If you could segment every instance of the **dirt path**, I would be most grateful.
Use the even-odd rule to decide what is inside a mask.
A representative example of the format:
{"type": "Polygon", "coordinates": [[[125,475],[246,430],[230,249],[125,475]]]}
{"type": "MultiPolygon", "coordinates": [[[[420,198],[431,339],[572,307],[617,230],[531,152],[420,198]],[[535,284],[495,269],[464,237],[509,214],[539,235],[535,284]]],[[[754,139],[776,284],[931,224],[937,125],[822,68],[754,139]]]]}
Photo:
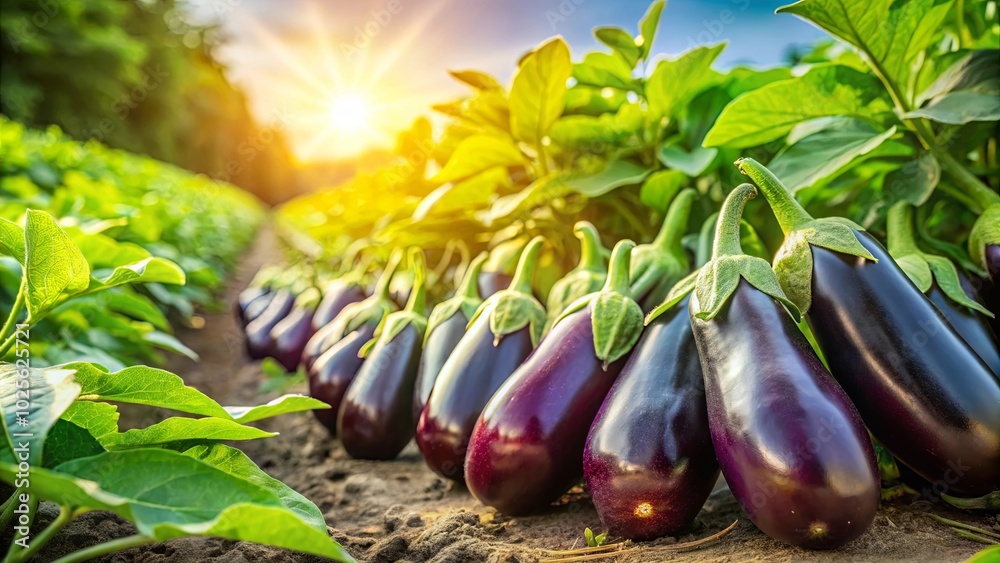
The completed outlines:
{"type": "MultiPolygon", "coordinates": [[[[426,468],[412,442],[395,462],[371,462],[351,460],[309,413],[270,420],[263,427],[281,432],[281,437],[240,445],[265,470],[313,500],[325,514],[332,535],[362,562],[536,562],[539,548],[560,549],[582,547],[584,527],[601,530],[601,524],[587,494],[576,489],[544,514],[510,519],[478,503],[465,489],[439,478],[426,468]]],[[[642,545],[638,551],[603,560],[626,562],[697,561],[963,561],[984,546],[955,536],[948,528],[932,520],[908,497],[883,506],[868,533],[837,552],[812,552],[786,546],[766,537],[749,522],[725,487],[710,498],[687,534],[642,545]],[[739,519],[734,531],[721,540],[693,551],[669,551],[670,545],[712,535],[739,519]]],[[[259,365],[244,358],[242,336],[229,310],[206,315],[203,329],[179,331],[179,337],[202,356],[199,363],[175,358],[168,367],[224,404],[247,404],[271,398],[258,396],[259,365]]],[[[173,561],[256,562],[315,561],[312,557],[247,543],[207,538],[188,538],[123,552],[104,561],[173,561]]],[[[129,524],[107,513],[91,513],[69,526],[39,560],[47,561],[70,550],[131,533],[129,524]]],[[[266,230],[245,258],[227,287],[226,302],[230,304],[261,264],[277,259],[277,249],[266,230]]],[[[934,513],[982,527],[997,526],[996,518],[968,514],[937,505],[934,513]]]]}

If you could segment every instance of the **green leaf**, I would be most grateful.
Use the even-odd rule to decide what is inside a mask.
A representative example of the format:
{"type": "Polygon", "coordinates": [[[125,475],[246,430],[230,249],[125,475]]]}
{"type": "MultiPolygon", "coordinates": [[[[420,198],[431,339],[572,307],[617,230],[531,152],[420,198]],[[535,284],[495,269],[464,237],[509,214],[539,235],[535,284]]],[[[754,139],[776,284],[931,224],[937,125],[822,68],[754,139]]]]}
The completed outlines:
{"type": "Polygon", "coordinates": [[[967,307],[987,316],[993,318],[994,314],[967,294],[961,285],[955,265],[946,257],[929,254],[922,254],[941,290],[951,299],[960,305],[967,307]]]}
{"type": "Polygon", "coordinates": [[[80,399],[94,401],[110,401],[159,407],[186,413],[223,418],[230,418],[226,410],[211,398],[192,387],[186,386],[180,377],[169,372],[144,366],[135,366],[111,373],[93,364],[77,362],[60,366],[66,369],[76,370],[75,380],[81,385],[80,399]]]}
{"type": "Polygon", "coordinates": [[[627,102],[627,95],[624,91],[610,88],[597,88],[581,85],[575,85],[566,92],[565,114],[582,114],[596,116],[618,111],[621,106],[627,102]]]}
{"type": "Polygon", "coordinates": [[[217,441],[239,441],[275,437],[277,433],[268,432],[225,419],[212,417],[201,418],[171,417],[146,428],[129,430],[123,433],[118,433],[106,436],[102,441],[102,445],[109,450],[131,449],[152,446],[160,446],[192,440],[217,441]]]}
{"type": "Polygon", "coordinates": [[[568,45],[559,37],[547,41],[523,59],[514,77],[509,99],[511,132],[517,140],[536,145],[547,135],[549,129],[562,112],[565,104],[567,87],[567,82],[573,72],[568,45]]]}
{"type": "Polygon", "coordinates": [[[442,170],[435,175],[432,181],[437,182],[453,182],[474,176],[495,167],[504,167],[524,164],[526,160],[521,152],[511,140],[491,135],[480,134],[470,136],[462,141],[455,150],[442,170]]]}
{"type": "Polygon", "coordinates": [[[652,120],[656,121],[673,116],[678,108],[690,100],[696,94],[710,85],[710,79],[714,76],[711,65],[724,48],[726,44],[719,44],[711,47],[703,46],[689,51],[672,60],[661,60],[645,84],[645,94],[648,104],[648,111],[652,120]]]}
{"type": "Polygon", "coordinates": [[[15,223],[0,217],[0,252],[6,255],[14,257],[22,266],[25,264],[25,238],[24,229],[15,223]]]}
{"type": "Polygon", "coordinates": [[[124,284],[154,282],[180,285],[184,285],[186,280],[184,271],[174,262],[161,258],[150,257],[134,263],[116,267],[110,275],[100,280],[100,285],[106,287],[112,287],[124,284]]]}
{"type": "Polygon", "coordinates": [[[272,400],[265,404],[251,407],[224,407],[235,422],[245,424],[283,414],[330,408],[330,405],[311,397],[295,394],[287,394],[272,400]]]}
{"type": "Polygon", "coordinates": [[[25,231],[25,267],[27,279],[27,306],[30,316],[37,317],[64,296],[71,296],[86,289],[90,282],[90,270],[87,261],[74,242],[59,226],[51,215],[42,211],[28,210],[25,231]]]}
{"type": "Polygon", "coordinates": [[[951,0],[802,0],[791,5],[779,8],[778,13],[791,13],[809,21],[862,51],[866,56],[867,62],[889,81],[897,86],[906,95],[902,89],[908,82],[915,58],[934,41],[951,6],[951,0]]]}
{"type": "Polygon", "coordinates": [[[275,494],[281,501],[283,505],[311,527],[321,532],[326,532],[326,524],[322,514],[315,504],[280,481],[271,477],[259,468],[251,459],[238,449],[221,444],[197,445],[182,452],[185,455],[204,462],[233,476],[241,478],[275,494]]]}
{"type": "Polygon", "coordinates": [[[46,436],[55,423],[78,396],[81,388],[73,379],[73,370],[50,368],[19,368],[16,364],[0,363],[0,408],[7,431],[0,446],[0,462],[16,464],[13,453],[17,451],[18,461],[27,461],[32,466],[40,465],[46,436]],[[26,455],[28,459],[20,459],[20,455],[26,455]]]}
{"type": "Polygon", "coordinates": [[[687,180],[685,173],[677,170],[662,170],[649,175],[643,184],[640,193],[642,203],[662,213],[666,213],[671,201],[684,185],[687,180]]]}
{"type": "Polygon", "coordinates": [[[889,111],[889,104],[884,100],[885,91],[874,76],[846,66],[836,65],[824,65],[815,67],[800,77],[774,82],[738,97],[725,108],[703,142],[705,147],[724,146],[732,148],[745,148],[759,145],[782,138],[801,122],[823,117],[840,115],[855,116],[870,116],[889,111]]]}
{"type": "Polygon", "coordinates": [[[996,70],[998,57],[1000,57],[1000,51],[994,49],[974,51],[966,55],[953,64],[937,77],[917,98],[916,105],[921,106],[924,102],[952,92],[969,91],[990,94],[1000,94],[1000,77],[996,70]]]}
{"type": "Polygon", "coordinates": [[[53,468],[62,463],[72,460],[99,454],[106,451],[101,445],[86,429],[64,419],[59,419],[49,432],[45,441],[45,454],[43,460],[43,467],[53,468]]]}
{"type": "Polygon", "coordinates": [[[495,78],[487,74],[473,70],[466,70],[462,71],[448,71],[451,76],[464,83],[480,91],[504,93],[505,89],[495,78]]]}
{"type": "Polygon", "coordinates": [[[883,198],[888,206],[897,201],[904,200],[918,206],[926,202],[937,185],[940,179],[941,171],[940,165],[932,152],[926,151],[916,158],[889,172],[885,177],[883,183],[883,198]]]}
{"type": "Polygon", "coordinates": [[[637,45],[633,37],[621,28],[613,27],[599,27],[594,29],[594,34],[597,39],[604,44],[612,48],[627,63],[629,67],[634,67],[640,56],[640,49],[637,45]]]}
{"type": "Polygon", "coordinates": [[[632,68],[620,57],[616,55],[598,52],[591,52],[586,55],[583,62],[573,65],[572,77],[580,84],[601,88],[609,87],[624,90],[638,90],[638,82],[631,77],[632,68]]]}
{"type": "Polygon", "coordinates": [[[549,134],[553,141],[559,145],[570,148],[587,150],[591,152],[596,152],[614,147],[621,139],[626,138],[615,129],[613,121],[613,116],[606,114],[599,117],[580,115],[571,115],[562,117],[553,124],[549,134]]]}
{"type": "Polygon", "coordinates": [[[125,288],[103,292],[92,297],[109,310],[149,323],[162,331],[172,330],[169,322],[153,301],[144,295],[130,291],[125,288]]]}
{"type": "Polygon", "coordinates": [[[142,339],[159,347],[185,356],[192,360],[196,361],[200,360],[198,354],[185,345],[178,339],[172,335],[165,332],[155,330],[142,335],[142,339]]]}
{"type": "Polygon", "coordinates": [[[119,429],[118,422],[120,416],[116,406],[108,403],[83,400],[76,400],[64,413],[61,419],[86,430],[100,445],[113,439],[108,437],[117,433],[119,429]]]}
{"type": "Polygon", "coordinates": [[[950,92],[936,99],[926,106],[901,115],[905,119],[927,118],[942,123],[959,125],[975,121],[1000,121],[1000,95],[993,93],[984,93],[969,91],[950,92]]]}
{"type": "Polygon", "coordinates": [[[792,192],[815,185],[823,180],[839,173],[855,159],[872,151],[893,135],[896,130],[895,125],[884,132],[878,132],[865,122],[851,117],[838,116],[825,122],[824,128],[797,141],[772,161],[768,166],[775,175],[781,178],[783,182],[792,192]]]}
{"type": "Polygon", "coordinates": [[[666,0],[655,0],[649,7],[639,23],[639,29],[640,35],[636,39],[635,43],[639,48],[641,58],[645,59],[649,54],[653,44],[663,9],[665,8],[666,0]]]}
{"type": "Polygon", "coordinates": [[[415,209],[412,217],[416,222],[432,216],[441,216],[451,212],[485,207],[494,197],[499,187],[509,184],[509,177],[506,168],[495,167],[456,183],[450,183],[439,187],[426,196],[415,209]]]}
{"type": "Polygon", "coordinates": [[[922,293],[926,293],[930,288],[933,282],[933,277],[927,261],[923,259],[920,255],[915,253],[906,255],[893,256],[895,261],[907,276],[922,293]]]}
{"type": "Polygon", "coordinates": [[[607,166],[598,172],[591,174],[576,173],[568,176],[565,181],[565,185],[574,192],[593,198],[607,193],[618,187],[641,183],[651,171],[644,167],[625,160],[616,159],[609,162],[607,166]]]}
{"type": "Polygon", "coordinates": [[[718,150],[714,148],[697,147],[689,152],[679,146],[663,144],[657,154],[658,160],[668,168],[680,171],[691,177],[696,177],[702,174],[709,166],[718,154],[718,150]]]}

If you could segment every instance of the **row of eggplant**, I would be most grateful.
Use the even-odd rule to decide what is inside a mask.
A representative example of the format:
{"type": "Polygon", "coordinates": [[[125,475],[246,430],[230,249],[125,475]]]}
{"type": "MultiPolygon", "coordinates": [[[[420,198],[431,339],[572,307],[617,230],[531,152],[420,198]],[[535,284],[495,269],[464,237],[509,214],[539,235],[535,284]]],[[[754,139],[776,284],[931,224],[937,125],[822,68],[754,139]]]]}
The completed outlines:
{"type": "MultiPolygon", "coordinates": [[[[880,478],[871,436],[912,475],[956,496],[982,496],[1000,487],[1000,353],[988,310],[933,296],[940,287],[918,288],[879,242],[858,226],[842,220],[811,218],[764,166],[746,158],[739,168],[757,182],[788,236],[774,263],[743,252],[748,236],[741,209],[758,189],[745,183],[730,193],[718,217],[705,224],[694,273],[682,242],[695,192],[687,190],[675,197],[658,238],[645,245],[620,240],[608,259],[592,224],[578,223],[582,263],[554,286],[544,307],[531,291],[535,262],[545,240],[537,236],[525,246],[507,288],[498,289],[496,272],[483,272],[486,255],[473,259],[455,293],[425,317],[423,252],[409,250],[413,285],[402,311],[388,289],[404,256],[395,253],[370,296],[355,282],[335,282],[312,310],[277,291],[247,290],[239,305],[250,337],[256,323],[272,327],[266,350],[284,363],[285,342],[297,339],[312,394],[333,408],[314,412],[352,457],[393,460],[413,438],[430,468],[443,477],[465,483],[475,498],[511,516],[542,510],[584,478],[602,521],[613,536],[642,540],[675,533],[693,522],[721,472],[748,516],[764,532],[781,541],[809,548],[835,548],[861,535],[872,522],[880,500],[880,478]],[[308,329],[296,330],[308,316],[308,329]]],[[[990,244],[985,257],[1000,265],[1000,244],[990,244]]],[[[999,279],[994,268],[983,289],[987,299],[999,279]]]]}

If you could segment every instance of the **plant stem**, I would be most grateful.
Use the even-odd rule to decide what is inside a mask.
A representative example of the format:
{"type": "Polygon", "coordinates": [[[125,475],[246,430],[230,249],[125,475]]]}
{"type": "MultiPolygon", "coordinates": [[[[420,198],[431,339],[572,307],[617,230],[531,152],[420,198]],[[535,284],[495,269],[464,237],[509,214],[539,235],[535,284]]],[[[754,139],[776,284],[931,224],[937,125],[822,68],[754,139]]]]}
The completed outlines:
{"type": "Polygon", "coordinates": [[[478,285],[478,279],[488,255],[486,252],[482,252],[469,264],[458,287],[456,289],[456,294],[470,299],[481,300],[478,285]]]}
{"type": "Polygon", "coordinates": [[[385,268],[378,280],[373,294],[385,299],[389,299],[390,284],[397,268],[402,259],[403,255],[402,251],[397,249],[393,251],[385,268]]]}
{"type": "Polygon", "coordinates": [[[18,553],[10,559],[10,563],[19,563],[27,561],[35,555],[57,533],[68,524],[78,514],[70,507],[64,506],[60,506],[60,511],[56,519],[53,521],[40,533],[30,543],[28,548],[18,553]]]}
{"type": "Polygon", "coordinates": [[[635,245],[633,241],[627,239],[618,242],[613,249],[610,264],[608,275],[603,288],[601,292],[616,292],[626,296],[630,295],[630,268],[631,252],[635,245]]]}
{"type": "MultiPolygon", "coordinates": [[[[0,331],[0,339],[5,339],[12,335],[12,330],[15,326],[25,301],[27,292],[26,283],[27,277],[23,275],[16,298],[9,315],[0,331]]],[[[4,350],[0,355],[1,358],[6,351],[4,350]]]]}
{"type": "Polygon", "coordinates": [[[411,266],[414,272],[414,281],[412,289],[406,305],[405,310],[418,313],[422,315],[426,306],[426,291],[425,286],[426,270],[424,258],[422,250],[416,247],[410,247],[409,255],[411,266]]]}
{"type": "Polygon", "coordinates": [[[24,490],[23,487],[15,490],[9,499],[3,504],[3,508],[0,512],[0,529],[8,528],[7,527],[13,516],[14,511],[17,505],[17,499],[24,490]]]}
{"type": "Polygon", "coordinates": [[[599,235],[593,224],[585,221],[577,222],[574,228],[574,234],[581,242],[581,255],[579,263],[575,270],[580,271],[584,271],[589,270],[602,272],[606,271],[603,255],[601,251],[602,247],[599,235]]]}
{"type": "Polygon", "coordinates": [[[757,196],[757,189],[751,184],[746,183],[738,185],[724,202],[716,224],[714,242],[713,258],[724,256],[738,256],[742,254],[740,226],[743,212],[746,202],[757,196]]]}
{"type": "Polygon", "coordinates": [[[692,189],[685,189],[678,194],[670,206],[661,228],[653,242],[652,245],[675,256],[683,256],[684,250],[682,244],[683,237],[686,233],[686,228],[692,207],[697,195],[696,191],[692,189]]]}
{"type": "Polygon", "coordinates": [[[981,213],[989,206],[1000,202],[1000,195],[984,184],[966,168],[945,151],[935,151],[935,155],[943,168],[959,188],[963,188],[979,208],[972,210],[981,213]]]}
{"type": "Polygon", "coordinates": [[[55,563],[77,563],[125,549],[141,546],[153,542],[152,538],[137,534],[99,544],[74,552],[55,561],[55,563]]]}
{"type": "Polygon", "coordinates": [[[736,165],[742,173],[750,177],[763,193],[780,225],[781,229],[786,235],[814,219],[772,172],[752,158],[742,158],[736,161],[736,165]]]}
{"type": "Polygon", "coordinates": [[[889,253],[894,256],[900,256],[908,254],[919,253],[919,249],[915,240],[913,222],[913,208],[907,201],[900,201],[890,207],[887,217],[887,227],[888,249],[889,253]]]}
{"type": "Polygon", "coordinates": [[[544,239],[536,236],[527,245],[522,252],[513,278],[508,289],[530,295],[532,294],[532,285],[536,262],[544,239]]]}

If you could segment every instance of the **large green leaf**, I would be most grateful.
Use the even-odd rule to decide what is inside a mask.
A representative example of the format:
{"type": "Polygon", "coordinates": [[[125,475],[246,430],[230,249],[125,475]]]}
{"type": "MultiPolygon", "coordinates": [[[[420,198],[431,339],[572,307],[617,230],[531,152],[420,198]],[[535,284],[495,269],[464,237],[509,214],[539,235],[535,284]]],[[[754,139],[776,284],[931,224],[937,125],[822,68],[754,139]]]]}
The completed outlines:
{"type": "Polygon", "coordinates": [[[583,62],[573,65],[572,77],[580,84],[601,88],[610,87],[625,90],[638,90],[637,81],[631,77],[632,67],[616,54],[610,54],[598,52],[591,52],[586,55],[583,62]]]}
{"type": "Polygon", "coordinates": [[[948,93],[934,100],[924,107],[905,113],[902,117],[908,119],[926,118],[942,123],[959,125],[975,121],[1000,121],[1000,96],[996,93],[984,93],[972,91],[957,91],[948,93]]]}
{"type": "Polygon", "coordinates": [[[61,367],[76,370],[76,380],[81,386],[81,399],[95,401],[110,401],[160,407],[187,413],[224,418],[229,418],[228,413],[214,400],[192,387],[186,386],[181,378],[169,372],[145,366],[135,366],[111,373],[93,364],[85,363],[70,363],[61,367]]]}
{"type": "Polygon", "coordinates": [[[737,98],[725,108],[703,142],[705,147],[720,146],[743,148],[759,145],[782,138],[797,125],[805,121],[828,116],[871,116],[888,111],[890,107],[884,97],[886,92],[874,76],[849,67],[838,65],[824,65],[815,67],[802,76],[771,83],[737,98]]]}
{"type": "Polygon", "coordinates": [[[561,114],[565,105],[567,82],[572,72],[569,48],[561,38],[557,37],[546,42],[523,59],[514,77],[509,99],[511,131],[515,139],[537,145],[547,134],[550,127],[561,114]]]}
{"type": "Polygon", "coordinates": [[[661,170],[650,175],[643,184],[640,193],[640,199],[646,205],[662,213],[666,213],[670,203],[683,186],[687,179],[686,174],[678,170],[661,170]]]}
{"type": "Polygon", "coordinates": [[[284,414],[330,408],[330,406],[322,401],[307,396],[295,394],[287,394],[270,401],[266,404],[250,407],[233,406],[235,407],[224,407],[235,422],[244,424],[284,414]]]}
{"type": "Polygon", "coordinates": [[[480,91],[495,92],[503,93],[505,89],[495,78],[485,73],[473,70],[465,70],[463,71],[449,71],[450,75],[460,81],[480,91]]]}
{"type": "Polygon", "coordinates": [[[855,118],[839,116],[827,122],[824,128],[799,140],[772,161],[767,167],[793,192],[813,185],[840,172],[855,159],[872,151],[893,135],[896,130],[894,126],[885,131],[879,132],[866,123],[855,118]]]}
{"type": "Polygon", "coordinates": [[[79,394],[81,387],[73,379],[73,370],[48,368],[19,368],[16,364],[0,363],[0,408],[7,431],[0,438],[0,462],[15,463],[14,450],[19,461],[25,461],[33,466],[40,465],[43,458],[43,447],[48,432],[79,394]],[[22,376],[27,370],[27,378],[22,376]]]}
{"type": "Polygon", "coordinates": [[[724,43],[709,47],[701,46],[689,51],[672,60],[661,60],[645,85],[645,94],[652,119],[657,120],[667,117],[672,117],[679,106],[690,100],[697,93],[711,84],[710,80],[714,75],[710,67],[724,48],[724,43]]]}
{"type": "Polygon", "coordinates": [[[0,252],[6,255],[14,257],[23,266],[25,262],[25,244],[24,229],[15,223],[0,217],[0,252]]]}
{"type": "Polygon", "coordinates": [[[185,356],[192,360],[199,361],[199,355],[174,336],[168,333],[160,331],[150,331],[142,335],[143,340],[156,346],[185,356]]]}
{"type": "Polygon", "coordinates": [[[27,277],[27,307],[30,315],[36,316],[56,303],[61,297],[74,295],[88,288],[90,281],[90,270],[87,261],[74,242],[59,226],[51,215],[42,211],[28,210],[25,229],[25,266],[27,277]]]}
{"type": "Polygon", "coordinates": [[[713,148],[697,147],[689,152],[679,146],[664,144],[657,153],[658,159],[667,168],[680,171],[689,176],[696,177],[703,173],[713,161],[718,153],[717,149],[713,148]]]}
{"type": "Polygon", "coordinates": [[[902,91],[909,79],[914,59],[933,42],[951,6],[951,0],[801,0],[793,4],[777,9],[779,13],[787,12],[800,16],[862,51],[878,73],[902,91]]]}
{"type": "Polygon", "coordinates": [[[278,434],[239,424],[231,420],[212,417],[202,418],[172,417],[146,428],[129,430],[123,433],[118,433],[105,436],[100,443],[109,450],[118,450],[167,445],[192,441],[236,441],[251,440],[272,437],[278,434]]]}
{"type": "Polygon", "coordinates": [[[43,457],[43,466],[47,468],[53,468],[62,463],[72,460],[99,454],[106,451],[97,439],[86,429],[64,419],[59,419],[54,425],[47,435],[45,442],[45,453],[43,457]]]}
{"type": "Polygon", "coordinates": [[[560,172],[549,174],[538,179],[528,186],[516,193],[498,198],[491,207],[488,215],[489,221],[495,221],[514,214],[528,210],[536,206],[560,197],[567,195],[570,191],[566,181],[568,174],[560,172]]]}
{"type": "Polygon", "coordinates": [[[888,205],[901,200],[905,200],[918,206],[926,202],[939,182],[941,174],[941,166],[931,151],[927,151],[888,173],[883,182],[883,198],[888,205]]]}
{"type": "Polygon", "coordinates": [[[1000,50],[991,49],[975,51],[968,53],[950,66],[935,79],[918,97],[916,101],[917,106],[923,105],[925,101],[953,92],[962,91],[971,91],[985,93],[1000,94],[1000,75],[997,71],[997,62],[1000,58],[1000,50]]]}
{"type": "Polygon", "coordinates": [[[100,286],[107,287],[112,287],[124,284],[135,283],[155,282],[179,285],[184,285],[186,280],[184,271],[172,261],[161,258],[149,257],[133,263],[117,267],[108,275],[100,280],[100,286]]]}
{"type": "Polygon", "coordinates": [[[510,139],[489,135],[473,135],[463,140],[459,144],[443,169],[432,180],[436,182],[450,182],[462,180],[496,167],[503,167],[524,164],[526,160],[518,148],[510,139]]]}
{"type": "Polygon", "coordinates": [[[578,173],[570,175],[565,181],[566,186],[573,191],[588,197],[597,197],[622,186],[641,183],[651,171],[644,167],[625,160],[616,159],[609,162],[606,167],[595,173],[588,174],[578,173]]]}
{"type": "Polygon", "coordinates": [[[606,26],[608,27],[599,27],[594,29],[594,34],[597,39],[614,50],[626,62],[629,67],[634,67],[640,55],[640,49],[636,44],[634,38],[621,28],[606,26]]]}
{"type": "Polygon", "coordinates": [[[69,422],[87,431],[99,444],[114,440],[110,436],[117,434],[119,429],[118,422],[120,415],[116,406],[108,403],[77,400],[63,413],[62,420],[69,422]]]}

